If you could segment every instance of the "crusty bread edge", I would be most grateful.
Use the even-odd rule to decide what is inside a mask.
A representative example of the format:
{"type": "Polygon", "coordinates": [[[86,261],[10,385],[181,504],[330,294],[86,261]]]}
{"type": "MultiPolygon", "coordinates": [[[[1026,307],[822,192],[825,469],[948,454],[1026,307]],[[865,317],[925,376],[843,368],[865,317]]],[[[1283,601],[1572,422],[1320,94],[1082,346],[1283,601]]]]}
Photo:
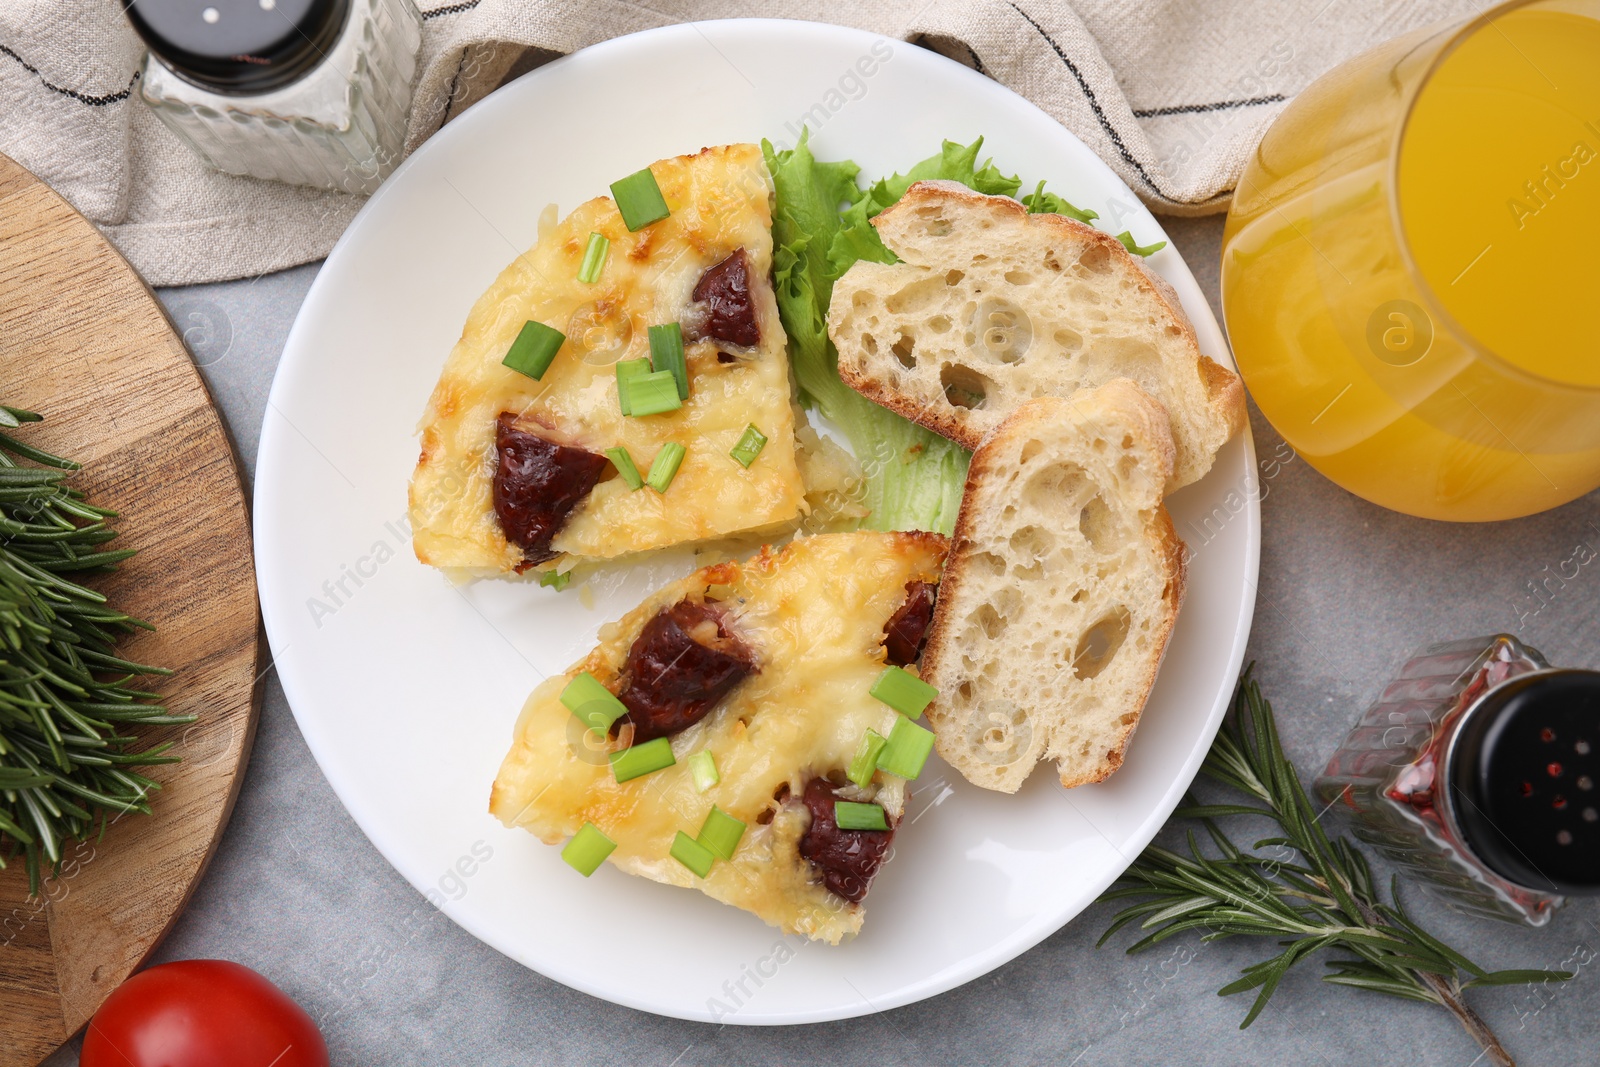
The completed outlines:
{"type": "MultiPolygon", "coordinates": [[[[920,662],[927,664],[937,662],[943,649],[943,638],[952,601],[958,596],[965,581],[964,551],[971,543],[976,510],[974,489],[988,476],[1004,470],[992,461],[993,450],[984,447],[1037,421],[1049,420],[1074,402],[1072,398],[1040,397],[1023,403],[982,440],[973,455],[964,486],[962,502],[948,546],[945,567],[920,662]]],[[[1119,732],[1096,774],[1072,777],[1058,771],[1062,786],[1066,788],[1103,781],[1119,769],[1159,673],[1187,588],[1188,548],[1179,537],[1163,502],[1156,502],[1157,538],[1166,564],[1168,583],[1163,602],[1166,606],[1166,621],[1156,639],[1156,654],[1145,682],[1134,720],[1119,732]]],[[[980,781],[969,768],[970,762],[942,732],[935,735],[940,756],[974,786],[1014,794],[1031,775],[1038,763],[1028,765],[1011,774],[994,773],[995,782],[980,781]]],[[[1174,448],[1169,439],[1163,452],[1169,469],[1174,461],[1174,448]]],[[[1156,410],[1162,410],[1158,401],[1137,390],[1156,410]]]]}
{"type": "MultiPolygon", "coordinates": [[[[1029,214],[1025,206],[1013,198],[979,193],[955,181],[926,180],[915,182],[899,200],[870,221],[875,228],[927,202],[965,201],[969,206],[1011,216],[1027,224],[1057,229],[1067,236],[1084,239],[1133,265],[1148,290],[1156,296],[1180,327],[1198,365],[1211,407],[1226,427],[1224,442],[1243,427],[1246,417],[1245,391],[1240,377],[1200,351],[1197,334],[1174,286],[1150,268],[1143,258],[1130,253],[1116,237],[1068,217],[1050,213],[1029,214]]],[[[840,379],[864,397],[971,450],[976,450],[984,438],[950,414],[925,408],[883,384],[859,375],[851,366],[839,365],[840,379]]],[[[1192,480],[1169,483],[1169,492],[1203,476],[1214,460],[1213,454],[1192,480]]]]}
{"type": "Polygon", "coordinates": [[[923,405],[912,398],[872,379],[863,377],[841,362],[838,367],[839,376],[848,386],[867,399],[937,434],[955,442],[970,451],[977,449],[983,440],[982,435],[971,429],[953,415],[923,405]]]}

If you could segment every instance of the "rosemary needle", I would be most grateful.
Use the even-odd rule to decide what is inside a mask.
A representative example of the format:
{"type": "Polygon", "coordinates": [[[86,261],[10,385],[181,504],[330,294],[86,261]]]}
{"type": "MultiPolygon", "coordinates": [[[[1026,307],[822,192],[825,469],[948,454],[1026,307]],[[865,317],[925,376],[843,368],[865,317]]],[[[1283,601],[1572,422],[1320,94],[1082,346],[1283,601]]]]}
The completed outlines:
{"type": "Polygon", "coordinates": [[[1259,991],[1240,1028],[1255,1021],[1290,967],[1323,949],[1341,954],[1327,961],[1327,982],[1439,1005],[1448,1010],[1484,1049],[1490,1063],[1506,1067],[1513,1062],[1488,1025],[1464,1002],[1463,991],[1471,987],[1567,980],[1569,972],[1538,970],[1487,971],[1424,931],[1399,903],[1397,878],[1390,889],[1391,904],[1383,904],[1365,856],[1344,835],[1329,837],[1279,741],[1272,710],[1247,668],[1237,687],[1231,710],[1202,767],[1203,773],[1248,798],[1245,803],[1190,805],[1174,815],[1200,820],[1218,854],[1203,851],[1192,830],[1188,836],[1189,856],[1151,845],[1102,899],[1135,901],[1117,914],[1099,944],[1135,920],[1147,933],[1126,951],[1134,953],[1187,930],[1202,930],[1204,942],[1243,934],[1276,938],[1280,953],[1244,969],[1241,978],[1219,990],[1219,995],[1259,991]],[[1267,818],[1281,832],[1254,845],[1292,851],[1292,860],[1264,857],[1241,849],[1218,827],[1216,819],[1245,816],[1267,818]]]}
{"type": "MultiPolygon", "coordinates": [[[[0,869],[21,852],[29,878],[30,892],[37,896],[45,869],[59,870],[65,842],[85,839],[121,813],[151,811],[147,796],[160,785],[134,769],[179,760],[167,753],[170,742],[145,747],[125,730],[133,724],[183,724],[195,717],[170,714],[156,695],[127,684],[136,677],[171,673],[124,659],[115,653],[117,640],[129,631],[150,626],[111,607],[105,596],[64,576],[108,571],[135,552],[104,547],[118,535],[107,523],[117,513],[88,504],[81,492],[66,485],[67,474],[81,466],[33,447],[0,431],[0,869]],[[21,466],[17,457],[43,466],[21,466]]],[[[0,405],[0,427],[10,431],[41,418],[30,412],[0,405]]]]}

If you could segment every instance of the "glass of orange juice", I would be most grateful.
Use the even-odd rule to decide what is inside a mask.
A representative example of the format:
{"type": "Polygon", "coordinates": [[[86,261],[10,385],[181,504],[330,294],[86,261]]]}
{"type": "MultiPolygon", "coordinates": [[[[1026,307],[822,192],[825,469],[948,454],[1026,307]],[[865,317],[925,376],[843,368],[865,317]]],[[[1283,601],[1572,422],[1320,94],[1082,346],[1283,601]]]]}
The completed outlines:
{"type": "Polygon", "coordinates": [[[1225,318],[1240,371],[1263,414],[1302,456],[1337,484],[1386,508],[1435,519],[1474,521],[1511,518],[1555,507],[1600,486],[1600,0],[1519,0],[1447,28],[1417,31],[1362,55],[1317,80],[1271,126],[1239,181],[1224,237],[1222,279],[1225,318]]]}

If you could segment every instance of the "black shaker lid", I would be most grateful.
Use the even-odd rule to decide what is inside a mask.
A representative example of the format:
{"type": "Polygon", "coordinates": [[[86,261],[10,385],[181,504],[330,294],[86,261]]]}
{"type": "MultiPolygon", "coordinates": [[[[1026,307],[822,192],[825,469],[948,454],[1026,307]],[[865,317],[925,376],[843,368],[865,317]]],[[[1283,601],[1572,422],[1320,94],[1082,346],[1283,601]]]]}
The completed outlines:
{"type": "Polygon", "coordinates": [[[1487,866],[1510,881],[1541,892],[1565,894],[1600,893],[1600,671],[1552,670],[1518,676],[1491,690],[1467,718],[1453,748],[1447,770],[1454,814],[1468,845],[1487,866]]]}
{"type": "Polygon", "coordinates": [[[149,49],[187,79],[213,91],[238,94],[269,91],[291,83],[316,66],[336,42],[349,12],[349,0],[122,0],[128,18],[149,49]]]}

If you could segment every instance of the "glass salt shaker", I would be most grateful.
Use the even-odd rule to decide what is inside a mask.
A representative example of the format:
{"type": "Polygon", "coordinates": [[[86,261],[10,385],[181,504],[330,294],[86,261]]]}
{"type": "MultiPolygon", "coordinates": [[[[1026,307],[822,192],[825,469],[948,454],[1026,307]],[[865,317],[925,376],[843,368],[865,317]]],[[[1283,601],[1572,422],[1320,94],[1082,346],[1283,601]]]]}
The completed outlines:
{"type": "Polygon", "coordinates": [[[365,194],[372,193],[397,164],[403,144],[421,35],[421,17],[412,0],[124,0],[125,13],[150,50],[142,70],[140,94],[156,115],[212,167],[223,172],[365,194]]]}
{"type": "Polygon", "coordinates": [[[1353,817],[1355,833],[1453,907],[1474,914],[1542,927],[1566,896],[1600,891],[1600,671],[1552,668],[1541,654],[1508,634],[1430,646],[1415,654],[1354,727],[1313,787],[1326,804],[1339,804],[1353,817]]]}

